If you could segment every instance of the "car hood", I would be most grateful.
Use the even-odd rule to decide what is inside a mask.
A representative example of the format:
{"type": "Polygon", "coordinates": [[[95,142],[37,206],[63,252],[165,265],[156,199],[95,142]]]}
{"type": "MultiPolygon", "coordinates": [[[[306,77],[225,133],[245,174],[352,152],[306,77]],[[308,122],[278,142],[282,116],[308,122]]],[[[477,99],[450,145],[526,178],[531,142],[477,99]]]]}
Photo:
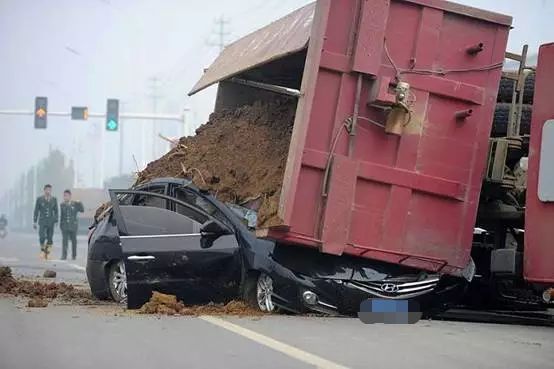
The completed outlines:
{"type": "Polygon", "coordinates": [[[420,271],[403,266],[347,256],[337,256],[322,253],[315,249],[298,246],[277,244],[271,241],[257,239],[254,243],[254,247],[246,254],[250,254],[249,262],[254,270],[270,270],[275,269],[275,264],[298,275],[314,279],[324,279],[366,282],[387,280],[414,281],[422,278],[420,271]]]}

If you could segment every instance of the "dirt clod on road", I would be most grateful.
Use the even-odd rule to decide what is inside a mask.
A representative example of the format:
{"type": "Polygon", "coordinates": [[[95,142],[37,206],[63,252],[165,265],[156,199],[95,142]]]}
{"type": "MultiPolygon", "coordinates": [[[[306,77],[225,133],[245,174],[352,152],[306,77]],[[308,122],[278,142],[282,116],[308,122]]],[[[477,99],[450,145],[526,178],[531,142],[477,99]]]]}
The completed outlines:
{"type": "Polygon", "coordinates": [[[27,304],[27,307],[36,308],[44,308],[48,306],[48,300],[38,297],[34,297],[29,300],[27,304]]]}
{"type": "Polygon", "coordinates": [[[45,270],[43,274],[43,277],[46,278],[55,278],[57,274],[56,275],[56,271],[50,270],[45,270]]]}
{"type": "Polygon", "coordinates": [[[211,303],[204,305],[187,306],[182,302],[177,300],[176,296],[157,292],[153,292],[151,299],[139,309],[139,313],[144,314],[173,315],[191,316],[210,315],[225,315],[248,316],[258,316],[265,315],[264,313],[247,305],[243,302],[234,300],[224,304],[219,304],[211,303]]]}
{"type": "Polygon", "coordinates": [[[157,177],[184,177],[192,179],[196,186],[209,191],[222,201],[239,204],[258,197],[262,198],[263,202],[258,212],[258,228],[264,228],[282,223],[277,216],[277,211],[295,115],[296,103],[294,99],[284,98],[269,102],[256,102],[252,105],[243,106],[233,110],[226,110],[212,113],[208,122],[197,129],[195,136],[181,138],[179,145],[161,158],[150,163],[138,176],[137,185],[157,177]]]}

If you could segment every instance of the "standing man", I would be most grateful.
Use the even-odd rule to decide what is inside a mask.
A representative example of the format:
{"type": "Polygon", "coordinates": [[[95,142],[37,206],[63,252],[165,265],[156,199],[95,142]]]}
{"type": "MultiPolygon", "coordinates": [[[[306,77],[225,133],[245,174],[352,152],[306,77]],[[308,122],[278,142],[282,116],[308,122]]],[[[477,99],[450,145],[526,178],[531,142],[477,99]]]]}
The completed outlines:
{"type": "Polygon", "coordinates": [[[66,260],[67,256],[68,241],[71,240],[72,246],[72,259],[76,260],[76,251],[78,223],[78,212],[84,213],[84,208],[82,203],[78,201],[72,201],[71,198],[72,195],[70,190],[65,190],[63,195],[65,200],[60,205],[60,227],[62,234],[62,260],[66,260]]]}
{"type": "Polygon", "coordinates": [[[33,228],[36,229],[38,220],[39,232],[39,241],[41,248],[41,252],[44,258],[47,259],[53,244],[53,237],[54,227],[58,220],[58,208],[57,199],[51,194],[52,190],[52,186],[48,184],[44,186],[44,195],[37,198],[34,210],[34,215],[33,228]]]}

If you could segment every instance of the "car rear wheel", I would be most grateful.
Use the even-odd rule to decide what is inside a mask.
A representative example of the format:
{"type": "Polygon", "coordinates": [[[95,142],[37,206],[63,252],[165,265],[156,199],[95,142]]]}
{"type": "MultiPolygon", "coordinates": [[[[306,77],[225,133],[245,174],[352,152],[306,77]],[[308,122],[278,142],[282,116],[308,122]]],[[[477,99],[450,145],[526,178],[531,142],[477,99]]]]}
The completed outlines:
{"type": "Polygon", "coordinates": [[[123,261],[117,261],[110,266],[108,274],[108,281],[109,285],[110,293],[114,301],[121,303],[125,302],[127,298],[127,283],[126,276],[125,265],[123,261]]]}

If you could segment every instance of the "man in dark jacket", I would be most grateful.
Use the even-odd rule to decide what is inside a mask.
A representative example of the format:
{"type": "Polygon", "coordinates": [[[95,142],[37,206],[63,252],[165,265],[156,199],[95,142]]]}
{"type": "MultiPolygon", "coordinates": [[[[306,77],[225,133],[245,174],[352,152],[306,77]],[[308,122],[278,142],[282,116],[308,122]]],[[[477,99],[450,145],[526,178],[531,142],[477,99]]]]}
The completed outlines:
{"type": "Polygon", "coordinates": [[[36,230],[38,221],[39,233],[39,241],[41,248],[41,252],[44,258],[47,259],[53,244],[53,234],[55,225],[58,221],[58,208],[57,199],[51,194],[52,190],[52,186],[48,184],[44,186],[44,195],[37,198],[34,210],[33,226],[36,230]]]}
{"type": "Polygon", "coordinates": [[[64,200],[60,205],[60,227],[62,234],[62,260],[66,260],[67,256],[68,241],[71,240],[72,246],[72,259],[75,260],[76,256],[76,251],[77,239],[76,239],[78,228],[78,212],[84,213],[84,208],[82,203],[78,201],[72,201],[71,197],[72,195],[70,190],[64,190],[64,200]]]}

